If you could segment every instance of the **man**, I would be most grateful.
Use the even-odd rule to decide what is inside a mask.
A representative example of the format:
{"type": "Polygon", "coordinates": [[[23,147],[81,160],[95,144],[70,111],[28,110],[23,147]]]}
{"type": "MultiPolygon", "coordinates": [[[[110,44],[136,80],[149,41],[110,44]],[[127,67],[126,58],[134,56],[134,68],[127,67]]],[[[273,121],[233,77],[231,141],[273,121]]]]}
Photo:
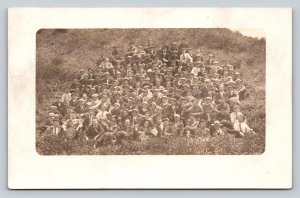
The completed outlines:
{"type": "Polygon", "coordinates": [[[215,120],[218,120],[222,125],[223,123],[223,126],[229,129],[232,129],[232,125],[230,115],[228,111],[228,108],[225,106],[219,106],[218,112],[215,117],[215,120]]]}
{"type": "Polygon", "coordinates": [[[66,135],[69,139],[73,139],[77,137],[75,136],[79,137],[82,127],[82,124],[81,119],[77,119],[75,113],[71,113],[70,115],[70,119],[67,120],[62,126],[63,129],[66,133],[66,135]],[[67,134],[67,130],[70,128],[71,128],[75,130],[73,133],[74,134],[67,134]]]}
{"type": "Polygon", "coordinates": [[[98,123],[96,119],[92,119],[92,121],[87,127],[84,133],[85,135],[86,142],[87,141],[91,141],[95,140],[104,133],[104,131],[102,127],[98,123]]]}
{"type": "Polygon", "coordinates": [[[213,111],[213,105],[209,104],[205,104],[207,105],[203,105],[204,112],[200,114],[199,118],[201,119],[205,119],[203,120],[207,121],[207,125],[209,126],[214,122],[215,118],[215,113],[213,111]]]}
{"type": "Polygon", "coordinates": [[[84,107],[85,101],[83,98],[80,98],[77,102],[76,106],[75,104],[75,109],[74,110],[77,114],[81,114],[84,113],[85,109],[84,107]]]}
{"type": "Polygon", "coordinates": [[[168,103],[168,98],[165,94],[162,98],[162,104],[161,106],[163,109],[162,113],[163,117],[167,117],[171,116],[172,112],[171,106],[169,102],[168,103]]]}
{"type": "Polygon", "coordinates": [[[184,129],[184,125],[183,123],[180,119],[180,115],[178,114],[174,114],[174,123],[172,123],[171,128],[171,133],[178,136],[183,136],[184,129]]]}
{"type": "Polygon", "coordinates": [[[95,112],[93,108],[91,108],[87,111],[89,112],[85,114],[82,119],[83,119],[83,130],[86,130],[88,126],[92,125],[93,120],[96,119],[95,112]]]}
{"type": "Polygon", "coordinates": [[[200,49],[197,49],[196,52],[193,57],[194,62],[197,62],[202,61],[200,62],[204,61],[202,54],[200,49]]]}
{"type": "Polygon", "coordinates": [[[225,135],[226,132],[225,131],[222,127],[223,126],[220,122],[216,120],[212,125],[211,123],[212,128],[211,126],[212,130],[212,136],[221,136],[225,135]]]}
{"type": "Polygon", "coordinates": [[[228,100],[228,97],[225,91],[224,90],[224,84],[220,84],[218,87],[218,90],[215,95],[215,102],[216,104],[220,104],[220,100],[223,99],[226,101],[228,100]]]}
{"type": "Polygon", "coordinates": [[[185,128],[184,129],[184,134],[188,137],[192,136],[193,137],[197,136],[196,135],[196,131],[199,123],[196,119],[194,115],[190,115],[190,118],[185,128]]]}
{"type": "Polygon", "coordinates": [[[230,108],[229,103],[228,105],[225,101],[225,98],[220,98],[219,101],[219,103],[216,108],[219,112],[220,111],[224,109],[225,109],[225,111],[228,115],[230,112],[230,108]]]}
{"type": "Polygon", "coordinates": [[[75,107],[75,106],[77,102],[77,94],[76,93],[72,93],[71,95],[71,99],[69,103],[69,106],[74,107],[75,107]]]}
{"type": "Polygon", "coordinates": [[[179,51],[185,50],[185,49],[189,48],[189,45],[186,39],[187,38],[183,38],[182,37],[181,42],[179,46],[179,51]]]}
{"type": "Polygon", "coordinates": [[[131,57],[135,55],[137,53],[137,49],[134,44],[135,43],[131,42],[129,44],[129,48],[127,52],[127,56],[131,56],[131,57]]]}
{"type": "Polygon", "coordinates": [[[230,115],[231,123],[233,124],[239,121],[238,117],[241,115],[243,115],[240,111],[239,105],[238,104],[234,104],[236,105],[233,105],[233,111],[230,115]]]}
{"type": "Polygon", "coordinates": [[[197,77],[199,73],[200,71],[201,73],[201,67],[200,69],[201,63],[202,62],[195,62],[194,65],[193,69],[191,71],[191,75],[192,73],[194,77],[197,77]]]}
{"type": "Polygon", "coordinates": [[[182,61],[184,63],[193,63],[193,59],[192,58],[188,52],[189,51],[183,51],[181,55],[180,56],[180,61],[182,61]]]}
{"type": "Polygon", "coordinates": [[[107,111],[107,107],[103,104],[102,104],[99,111],[96,116],[98,120],[106,120],[107,118],[107,114],[110,112],[107,111]]]}
{"type": "Polygon", "coordinates": [[[61,113],[63,117],[66,113],[66,104],[62,102],[61,97],[58,95],[56,95],[56,100],[53,104],[53,106],[56,106],[58,111],[60,112],[60,115],[61,113]]]}
{"type": "Polygon", "coordinates": [[[150,105],[153,101],[156,105],[160,105],[162,100],[161,98],[162,96],[162,94],[161,94],[159,89],[158,88],[154,88],[156,89],[153,89],[152,99],[151,97],[148,101],[148,102],[150,105]]]}
{"type": "Polygon", "coordinates": [[[57,136],[61,134],[61,130],[60,121],[58,118],[54,118],[52,124],[53,122],[52,126],[50,126],[46,129],[45,133],[48,134],[54,135],[57,136]]]}
{"type": "Polygon", "coordinates": [[[214,55],[212,54],[207,55],[209,56],[208,60],[206,61],[206,65],[210,66],[213,65],[214,59],[214,55]]]}
{"type": "Polygon", "coordinates": [[[105,72],[109,72],[112,76],[113,74],[113,68],[114,68],[108,57],[106,57],[104,61],[99,65],[99,68],[103,70],[105,72]]]}
{"type": "Polygon", "coordinates": [[[196,117],[197,118],[202,114],[203,110],[201,106],[199,105],[199,101],[198,99],[194,99],[192,102],[192,106],[188,109],[190,115],[192,115],[196,117]]]}

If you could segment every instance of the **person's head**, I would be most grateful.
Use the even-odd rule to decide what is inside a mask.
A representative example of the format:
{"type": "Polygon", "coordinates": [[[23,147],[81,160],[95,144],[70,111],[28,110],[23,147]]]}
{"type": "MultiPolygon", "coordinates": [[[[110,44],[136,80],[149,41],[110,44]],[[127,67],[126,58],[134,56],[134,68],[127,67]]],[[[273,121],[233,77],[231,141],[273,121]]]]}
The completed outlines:
{"type": "Polygon", "coordinates": [[[149,120],[145,120],[144,125],[145,128],[149,127],[150,123],[149,120]]]}
{"type": "Polygon", "coordinates": [[[98,124],[97,119],[93,119],[92,122],[92,124],[95,128],[98,124]]]}
{"type": "Polygon", "coordinates": [[[94,111],[91,107],[88,112],[89,115],[93,115],[94,113],[94,111]]]}
{"type": "Polygon", "coordinates": [[[126,117],[129,115],[127,110],[124,110],[123,112],[123,116],[126,117]]]}
{"type": "Polygon", "coordinates": [[[104,105],[105,104],[101,105],[101,109],[100,107],[101,111],[105,111],[106,110],[106,106],[104,105]]]}
{"type": "Polygon", "coordinates": [[[240,123],[245,121],[245,116],[241,114],[238,116],[238,120],[240,123]]]}
{"type": "Polygon", "coordinates": [[[70,116],[71,119],[75,119],[76,118],[76,114],[75,113],[71,113],[70,116]]]}
{"type": "Polygon", "coordinates": [[[210,97],[206,97],[204,100],[205,103],[207,104],[211,104],[212,102],[212,98],[210,97]]]}
{"type": "Polygon", "coordinates": [[[197,107],[199,102],[199,100],[198,99],[194,99],[192,102],[192,106],[195,107],[197,107]]]}
{"type": "Polygon", "coordinates": [[[225,104],[225,98],[220,98],[219,100],[220,104],[225,104]]]}
{"type": "Polygon", "coordinates": [[[176,106],[177,102],[175,98],[171,98],[170,97],[169,102],[172,106],[176,106]]]}
{"type": "Polygon", "coordinates": [[[242,80],[240,79],[236,79],[235,83],[236,81],[236,86],[238,87],[242,85],[242,80]]]}
{"type": "Polygon", "coordinates": [[[76,99],[77,95],[78,94],[72,93],[71,95],[71,99],[74,100],[76,99]]]}
{"type": "Polygon", "coordinates": [[[196,120],[194,115],[190,115],[189,119],[190,119],[191,122],[194,122],[196,120]]]}
{"type": "Polygon", "coordinates": [[[180,120],[180,115],[179,114],[175,114],[174,117],[174,121],[177,122],[180,120]]]}
{"type": "Polygon", "coordinates": [[[138,111],[137,109],[133,109],[132,111],[132,115],[135,117],[136,115],[137,117],[138,111]]]}
{"type": "Polygon", "coordinates": [[[233,107],[233,111],[235,112],[239,112],[240,109],[238,104],[234,104],[233,107]]]}
{"type": "Polygon", "coordinates": [[[204,108],[205,112],[208,114],[212,112],[212,106],[210,105],[205,105],[204,108]]]}
{"type": "Polygon", "coordinates": [[[103,95],[102,100],[101,98],[102,103],[106,102],[108,99],[109,98],[105,95],[103,95]]]}
{"type": "Polygon", "coordinates": [[[167,96],[163,96],[162,99],[162,103],[166,103],[168,101],[168,97],[167,96]]]}
{"type": "Polygon", "coordinates": [[[227,114],[226,109],[227,108],[220,108],[219,111],[220,109],[220,114],[223,115],[227,114]]]}
{"type": "Polygon", "coordinates": [[[165,126],[166,125],[169,125],[169,119],[168,118],[164,118],[163,122],[165,126]]]}
{"type": "Polygon", "coordinates": [[[216,130],[220,129],[222,125],[221,124],[219,121],[215,121],[213,125],[216,130]]]}
{"type": "Polygon", "coordinates": [[[49,117],[48,115],[49,119],[50,120],[54,120],[55,116],[55,114],[53,113],[49,113],[49,117]]]}
{"type": "Polygon", "coordinates": [[[88,73],[90,74],[94,73],[93,69],[89,68],[88,69],[88,73]]]}
{"type": "Polygon", "coordinates": [[[62,99],[60,95],[57,95],[56,94],[55,99],[57,102],[61,102],[62,99]]]}
{"type": "Polygon", "coordinates": [[[202,129],[203,128],[206,127],[206,123],[207,124],[205,120],[203,119],[201,119],[199,125],[202,129]]]}
{"type": "Polygon", "coordinates": [[[181,101],[180,106],[182,109],[186,107],[186,102],[185,101],[181,101]]]}
{"type": "Polygon", "coordinates": [[[88,99],[88,97],[86,93],[85,92],[82,96],[83,99],[86,100],[88,99]]]}
{"type": "Polygon", "coordinates": [[[223,91],[224,91],[224,84],[220,84],[219,87],[218,87],[220,92],[223,91]]]}
{"type": "Polygon", "coordinates": [[[149,86],[147,85],[145,86],[144,87],[145,93],[147,93],[148,95],[149,91],[149,86]]]}

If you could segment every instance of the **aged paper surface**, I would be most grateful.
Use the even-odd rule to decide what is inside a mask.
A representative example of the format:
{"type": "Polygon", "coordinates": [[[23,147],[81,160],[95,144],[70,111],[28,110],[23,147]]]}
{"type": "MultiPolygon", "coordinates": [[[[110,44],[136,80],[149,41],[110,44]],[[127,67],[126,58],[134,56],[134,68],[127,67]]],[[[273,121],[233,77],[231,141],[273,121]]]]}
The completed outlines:
{"type": "Polygon", "coordinates": [[[144,188],[290,188],[292,184],[292,14],[291,9],[277,8],[138,8],[10,8],[8,14],[8,50],[9,54],[8,89],[8,134],[8,187],[14,189],[51,188],[144,188]],[[36,33],[41,29],[55,29],[66,29],[93,28],[225,28],[242,30],[246,31],[250,29],[263,30],[266,40],[266,78],[265,82],[266,98],[266,127],[265,152],[259,155],[121,155],[48,155],[39,155],[36,150],[36,33]]]}

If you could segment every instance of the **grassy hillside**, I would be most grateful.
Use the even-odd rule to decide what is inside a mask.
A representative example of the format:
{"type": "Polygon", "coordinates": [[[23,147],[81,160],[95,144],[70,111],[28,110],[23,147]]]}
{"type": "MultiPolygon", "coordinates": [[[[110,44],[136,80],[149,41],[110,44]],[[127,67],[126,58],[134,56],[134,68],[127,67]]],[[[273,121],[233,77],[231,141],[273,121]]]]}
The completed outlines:
{"type": "MultiPolygon", "coordinates": [[[[110,55],[113,46],[118,46],[122,52],[126,50],[130,41],[133,41],[140,45],[146,44],[147,40],[151,39],[153,43],[160,47],[165,44],[173,41],[180,42],[181,38],[185,37],[193,49],[201,49],[205,58],[210,53],[214,54],[222,66],[230,63],[240,70],[246,86],[251,91],[251,96],[242,106],[242,110],[245,114],[249,123],[255,130],[259,132],[259,136],[254,139],[248,138],[239,141],[248,141],[250,142],[240,144],[245,145],[250,144],[249,149],[236,147],[239,143],[230,142],[235,140],[227,140],[227,142],[222,142],[225,140],[218,140],[220,144],[227,143],[229,151],[211,152],[215,154],[220,153],[226,154],[228,153],[245,154],[262,153],[264,149],[265,125],[265,48],[266,43],[264,39],[258,39],[244,36],[239,33],[226,29],[121,29],[72,29],[68,30],[60,29],[52,29],[48,30],[40,30],[37,34],[36,75],[37,85],[36,89],[37,93],[37,124],[43,121],[47,108],[51,102],[54,93],[60,93],[65,90],[69,82],[80,69],[97,66],[102,58],[110,55]]],[[[162,140],[165,141],[181,141],[181,143],[170,143],[168,148],[163,148],[166,146],[152,141],[135,146],[129,143],[123,153],[139,148],[143,150],[149,146],[157,145],[161,149],[167,149],[181,153],[181,150],[177,150],[181,144],[191,144],[181,140],[162,140]]],[[[114,148],[103,151],[98,151],[98,154],[117,153],[122,153],[121,151],[117,152],[118,149],[123,149],[124,144],[121,148],[114,148]]],[[[71,152],[81,154],[95,151],[85,151],[75,150],[71,152]]],[[[195,150],[204,144],[193,143],[195,150]]],[[[155,150],[149,153],[156,154],[155,150]]]]}

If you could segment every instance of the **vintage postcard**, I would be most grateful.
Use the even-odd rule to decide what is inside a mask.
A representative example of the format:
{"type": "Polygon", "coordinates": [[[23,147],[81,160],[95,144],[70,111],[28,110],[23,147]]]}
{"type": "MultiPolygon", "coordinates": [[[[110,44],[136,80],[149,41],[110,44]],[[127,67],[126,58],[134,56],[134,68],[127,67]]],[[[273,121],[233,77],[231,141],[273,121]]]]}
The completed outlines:
{"type": "Polygon", "coordinates": [[[170,189],[233,188],[292,188],[292,10],[287,8],[10,8],[8,12],[8,102],[8,144],[8,184],[10,189],[60,189],[64,188],[99,189],[141,189],[166,188],[170,189]]]}

